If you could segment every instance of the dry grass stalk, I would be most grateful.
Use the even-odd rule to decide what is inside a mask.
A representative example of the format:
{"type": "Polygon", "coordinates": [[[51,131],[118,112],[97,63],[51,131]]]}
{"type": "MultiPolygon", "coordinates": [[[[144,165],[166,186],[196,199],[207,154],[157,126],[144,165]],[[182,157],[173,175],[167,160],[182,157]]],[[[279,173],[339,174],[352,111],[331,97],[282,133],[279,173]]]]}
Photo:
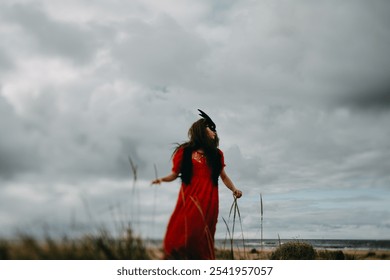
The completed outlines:
{"type": "MultiPolygon", "coordinates": [[[[228,218],[229,222],[232,214],[233,212],[233,221],[232,230],[230,233],[230,229],[227,222],[223,219],[228,231],[230,242],[230,246],[231,258],[234,259],[234,251],[233,247],[234,241],[234,236],[236,219],[238,215],[238,218],[240,223],[242,239],[244,252],[244,257],[246,254],[245,244],[241,216],[237,201],[237,197],[234,196],[234,199],[229,212],[229,220],[228,218]]],[[[226,244],[226,239],[225,242],[226,244]]]]}
{"type": "Polygon", "coordinates": [[[140,208],[139,201],[140,201],[138,192],[136,190],[136,185],[138,177],[137,171],[138,167],[134,162],[130,156],[128,156],[129,161],[133,178],[133,182],[131,200],[131,222],[133,222],[139,226],[140,223],[138,219],[140,215],[140,208]],[[136,211],[135,212],[134,207],[136,207],[136,211]]]}
{"type": "MultiPolygon", "coordinates": [[[[214,255],[213,237],[208,226],[202,209],[200,204],[198,200],[191,196],[190,197],[190,198],[193,202],[197,208],[203,220],[204,226],[204,230],[207,240],[209,252],[214,256],[214,255]]],[[[187,241],[187,237],[186,235],[186,239],[187,241]]]]}
{"type": "Polygon", "coordinates": [[[261,220],[261,250],[263,250],[263,202],[262,195],[260,192],[260,206],[261,210],[260,208],[261,220]]]}

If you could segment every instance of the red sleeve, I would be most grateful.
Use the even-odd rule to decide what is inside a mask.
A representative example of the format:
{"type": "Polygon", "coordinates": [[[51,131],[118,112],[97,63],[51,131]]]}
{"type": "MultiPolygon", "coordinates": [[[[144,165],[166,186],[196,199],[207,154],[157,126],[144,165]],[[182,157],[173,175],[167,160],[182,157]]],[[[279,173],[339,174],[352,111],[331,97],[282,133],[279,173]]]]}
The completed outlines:
{"type": "Polygon", "coordinates": [[[223,169],[226,165],[224,159],[224,155],[222,151],[218,149],[219,152],[221,157],[221,165],[223,169]]]}
{"type": "Polygon", "coordinates": [[[182,159],[183,157],[183,153],[184,149],[183,148],[179,148],[175,153],[173,156],[173,160],[172,161],[173,165],[172,168],[172,172],[179,174],[180,172],[182,159]]]}

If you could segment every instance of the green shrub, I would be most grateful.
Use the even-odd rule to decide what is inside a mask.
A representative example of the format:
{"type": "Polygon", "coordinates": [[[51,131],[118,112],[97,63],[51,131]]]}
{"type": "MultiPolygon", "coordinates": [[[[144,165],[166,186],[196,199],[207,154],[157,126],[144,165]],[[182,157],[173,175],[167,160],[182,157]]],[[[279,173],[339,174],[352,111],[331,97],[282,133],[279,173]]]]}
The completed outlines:
{"type": "Polygon", "coordinates": [[[376,256],[376,253],[371,251],[370,251],[366,254],[366,258],[372,258],[376,256]]]}
{"type": "Polygon", "coordinates": [[[7,242],[2,240],[0,240],[0,260],[7,260],[9,257],[9,247],[7,242]]]}
{"type": "Polygon", "coordinates": [[[295,242],[290,242],[283,244],[273,252],[270,259],[273,260],[314,260],[316,256],[316,252],[311,244],[303,243],[304,242],[293,241],[295,242]]]}

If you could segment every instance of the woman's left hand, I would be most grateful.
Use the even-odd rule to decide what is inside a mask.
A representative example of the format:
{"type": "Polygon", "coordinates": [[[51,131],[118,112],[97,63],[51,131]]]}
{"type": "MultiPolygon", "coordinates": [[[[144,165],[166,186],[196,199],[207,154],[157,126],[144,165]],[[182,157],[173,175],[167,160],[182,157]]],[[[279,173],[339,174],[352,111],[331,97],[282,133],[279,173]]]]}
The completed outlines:
{"type": "Polygon", "coordinates": [[[236,189],[233,193],[233,194],[236,198],[240,198],[242,196],[242,192],[240,190],[236,189]]]}

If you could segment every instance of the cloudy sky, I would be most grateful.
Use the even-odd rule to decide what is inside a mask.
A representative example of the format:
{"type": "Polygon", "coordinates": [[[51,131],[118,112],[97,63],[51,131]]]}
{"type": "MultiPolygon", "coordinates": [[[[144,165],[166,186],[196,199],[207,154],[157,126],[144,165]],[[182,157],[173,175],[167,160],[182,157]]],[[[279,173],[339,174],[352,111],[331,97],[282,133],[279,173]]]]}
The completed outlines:
{"type": "MultiPolygon", "coordinates": [[[[159,177],[168,174],[171,168],[170,158],[175,143],[186,141],[189,126],[198,119],[197,108],[205,110],[216,123],[227,165],[226,172],[245,195],[238,201],[245,238],[260,238],[260,193],[264,204],[264,238],[299,238],[390,239],[390,54],[390,2],[386,0],[326,0],[322,1],[252,0],[164,0],[96,0],[2,0],[0,6],[0,233],[0,237],[11,236],[19,232],[75,235],[94,232],[102,226],[118,232],[127,222],[144,237],[163,238],[167,222],[175,205],[180,181],[151,187],[150,182],[155,176],[155,165],[159,177]],[[129,162],[129,157],[137,167],[136,181],[129,162]]],[[[216,238],[225,238],[226,230],[222,217],[227,220],[233,199],[229,190],[220,183],[220,214],[216,238]]]]}

